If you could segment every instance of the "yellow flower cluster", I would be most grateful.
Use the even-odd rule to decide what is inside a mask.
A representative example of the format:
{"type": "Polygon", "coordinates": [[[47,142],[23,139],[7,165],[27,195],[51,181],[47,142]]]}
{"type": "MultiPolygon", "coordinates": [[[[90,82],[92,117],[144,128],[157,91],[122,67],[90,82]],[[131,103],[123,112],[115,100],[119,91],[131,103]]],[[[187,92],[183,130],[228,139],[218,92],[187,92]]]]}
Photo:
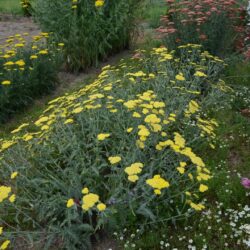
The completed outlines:
{"type": "Polygon", "coordinates": [[[200,211],[206,208],[205,207],[202,203],[201,205],[201,203],[197,204],[190,201],[187,202],[190,204],[191,208],[192,208],[197,211],[200,211]]]}
{"type": "Polygon", "coordinates": [[[194,75],[194,76],[201,77],[207,77],[207,75],[205,73],[200,71],[196,71],[194,75]]]}
{"type": "Polygon", "coordinates": [[[154,48],[152,53],[153,55],[157,55],[158,58],[159,56],[159,62],[165,62],[173,59],[173,53],[171,52],[169,53],[167,48],[163,47],[159,48],[154,48]]]}
{"type": "MultiPolygon", "coordinates": [[[[137,146],[142,149],[146,148],[145,147],[145,143],[150,134],[150,131],[154,133],[161,132],[163,126],[168,124],[172,121],[175,121],[175,114],[171,114],[170,117],[166,117],[164,108],[166,106],[164,102],[155,100],[157,95],[151,90],[150,90],[137,95],[138,99],[130,100],[123,104],[129,111],[133,111],[132,117],[136,118],[140,118],[145,116],[144,120],[145,124],[138,125],[138,130],[139,128],[138,134],[139,138],[137,141],[137,146]],[[159,123],[163,122],[163,124],[159,123]]],[[[131,132],[133,128],[129,128],[131,129],[127,132],[131,132]]]]}
{"type": "Polygon", "coordinates": [[[21,0],[21,3],[20,1],[22,8],[26,9],[26,8],[30,7],[30,0],[21,0]]]}
{"type": "Polygon", "coordinates": [[[108,133],[100,133],[102,134],[98,134],[97,139],[100,141],[102,141],[110,137],[110,134],[108,133]]]}
{"type": "Polygon", "coordinates": [[[2,202],[9,197],[9,195],[11,192],[11,187],[5,186],[0,186],[0,203],[2,202]]]}
{"type": "MultiPolygon", "coordinates": [[[[100,202],[98,194],[90,193],[88,188],[86,187],[82,189],[83,196],[82,199],[82,209],[85,211],[87,211],[94,207],[97,204],[96,208],[97,206],[98,211],[102,212],[103,211],[106,209],[106,205],[104,203],[100,202]]],[[[70,198],[67,202],[66,206],[69,208],[73,207],[76,203],[75,204],[74,199],[70,198]]]]}
{"type": "Polygon", "coordinates": [[[87,211],[95,205],[99,200],[99,196],[95,194],[91,193],[84,195],[82,199],[83,202],[82,207],[83,210],[87,211]]]}
{"type": "MultiPolygon", "coordinates": [[[[10,243],[10,240],[5,240],[0,246],[0,250],[4,250],[7,249],[10,243]]],[[[3,227],[0,227],[0,237],[3,233],[3,227]]]]}
{"type": "Polygon", "coordinates": [[[95,6],[98,7],[102,7],[104,5],[105,1],[103,0],[96,0],[95,2],[95,6]]]}
{"type": "MultiPolygon", "coordinates": [[[[7,199],[9,200],[9,202],[13,203],[15,201],[16,197],[16,195],[15,194],[11,194],[12,190],[13,189],[9,186],[2,185],[1,187],[0,185],[0,203],[7,199]]],[[[16,178],[18,174],[18,172],[16,171],[11,174],[10,179],[12,179],[12,180],[16,178]]]]}
{"type": "Polygon", "coordinates": [[[151,179],[148,179],[146,182],[147,184],[153,188],[154,188],[154,191],[156,195],[160,195],[161,194],[161,190],[165,188],[168,188],[170,185],[168,181],[167,181],[159,175],[153,175],[155,176],[151,179]]]}
{"type": "Polygon", "coordinates": [[[72,9],[77,9],[78,0],[72,0],[72,9]]]}
{"type": "MultiPolygon", "coordinates": [[[[9,85],[13,82],[9,79],[7,77],[11,77],[11,74],[16,74],[16,72],[22,73],[25,69],[32,71],[34,67],[30,66],[27,66],[27,62],[22,58],[17,60],[15,59],[18,55],[19,50],[27,46],[31,46],[32,54],[30,57],[34,65],[34,61],[38,60],[40,56],[43,56],[48,54],[51,52],[47,49],[43,49],[44,45],[44,41],[49,37],[49,33],[41,32],[41,33],[33,37],[32,42],[26,37],[30,34],[26,33],[20,34],[13,35],[15,36],[10,36],[5,40],[5,44],[0,45],[0,58],[4,59],[1,66],[4,70],[2,74],[7,78],[1,81],[1,85],[9,85]]],[[[58,45],[58,51],[63,47],[58,45]]]]}
{"type": "Polygon", "coordinates": [[[191,101],[190,102],[188,106],[188,109],[185,111],[185,115],[188,117],[193,114],[194,114],[199,110],[199,106],[197,102],[193,100],[191,101]]]}
{"type": "MultiPolygon", "coordinates": [[[[4,202],[7,198],[9,201],[9,202],[14,203],[16,199],[16,195],[15,194],[11,194],[12,190],[13,189],[9,186],[5,186],[4,185],[0,186],[0,203],[4,202]]],[[[7,249],[10,243],[10,240],[5,240],[0,246],[0,250],[2,250],[7,249]]],[[[10,179],[13,180],[17,177],[18,173],[17,170],[10,175],[10,179]]],[[[3,227],[0,226],[0,235],[4,234],[3,233],[3,227]]]]}
{"type": "Polygon", "coordinates": [[[180,162],[180,166],[176,168],[178,169],[177,170],[180,174],[184,174],[185,172],[185,168],[187,165],[187,163],[185,162],[180,162]]]}
{"type": "Polygon", "coordinates": [[[0,250],[4,250],[7,249],[10,243],[10,240],[5,240],[0,247],[0,250]]]}
{"type": "Polygon", "coordinates": [[[217,126],[218,128],[218,123],[213,119],[209,120],[205,120],[199,117],[197,119],[198,121],[197,126],[201,129],[202,133],[201,131],[201,135],[203,138],[206,134],[208,135],[212,138],[215,138],[215,134],[214,131],[217,126]]]}
{"type": "Polygon", "coordinates": [[[177,79],[175,80],[181,81],[185,81],[186,80],[184,76],[183,77],[183,73],[178,73],[180,74],[177,74],[175,78],[177,79]]]}
{"type": "Polygon", "coordinates": [[[121,161],[121,157],[119,156],[112,156],[114,157],[109,157],[108,159],[111,164],[116,164],[120,162],[121,161]]]}
{"type": "Polygon", "coordinates": [[[4,82],[3,80],[1,84],[4,85],[10,85],[11,83],[12,82],[8,80],[4,80],[4,82]]]}
{"type": "Polygon", "coordinates": [[[128,175],[128,180],[132,182],[136,182],[139,179],[138,174],[140,174],[142,171],[142,169],[144,165],[142,163],[138,162],[131,164],[130,166],[125,168],[125,171],[128,175]]]}

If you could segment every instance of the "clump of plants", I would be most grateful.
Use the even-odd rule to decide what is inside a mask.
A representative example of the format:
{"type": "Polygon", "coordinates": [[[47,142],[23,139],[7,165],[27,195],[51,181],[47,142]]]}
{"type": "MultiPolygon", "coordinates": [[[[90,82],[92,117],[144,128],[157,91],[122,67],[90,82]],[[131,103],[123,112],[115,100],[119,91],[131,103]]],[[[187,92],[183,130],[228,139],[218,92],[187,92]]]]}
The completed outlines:
{"type": "Polygon", "coordinates": [[[164,40],[167,46],[174,48],[180,44],[193,43],[198,43],[203,45],[205,49],[209,50],[211,53],[222,56],[228,55],[233,52],[239,51],[242,52],[244,48],[244,43],[247,20],[246,19],[246,9],[243,5],[242,1],[206,0],[183,1],[169,0],[167,1],[168,7],[167,15],[162,16],[162,26],[158,30],[159,34],[164,40]]]}
{"type": "Polygon", "coordinates": [[[0,123],[4,122],[10,118],[14,114],[22,110],[30,104],[32,103],[33,99],[44,95],[50,92],[55,86],[57,82],[57,73],[61,63],[61,57],[63,45],[62,43],[57,45],[48,43],[49,33],[42,33],[33,37],[33,41],[28,41],[27,38],[28,34],[21,35],[17,34],[8,38],[3,45],[0,46],[0,65],[1,69],[0,76],[0,123]]]}
{"type": "Polygon", "coordinates": [[[31,16],[32,8],[30,0],[21,0],[20,4],[21,3],[22,10],[24,15],[28,17],[31,16]]]}
{"type": "Polygon", "coordinates": [[[134,24],[135,12],[139,5],[140,1],[126,0],[110,0],[106,1],[84,0],[80,1],[76,0],[61,0],[57,1],[43,0],[38,0],[34,7],[35,9],[34,14],[36,19],[45,31],[53,32],[53,37],[56,42],[63,42],[65,45],[65,59],[69,70],[77,71],[85,68],[91,65],[96,65],[99,60],[105,58],[109,55],[129,46],[132,34],[135,27],[134,24]]]}
{"type": "Polygon", "coordinates": [[[224,66],[223,61],[201,50],[201,46],[191,44],[179,47],[182,57],[163,47],[154,49],[149,52],[138,51],[132,60],[123,61],[116,67],[106,66],[95,81],[76,92],[52,100],[47,108],[37,121],[25,124],[12,131],[13,137],[8,140],[0,140],[1,167],[0,171],[2,178],[0,189],[0,224],[4,233],[0,236],[4,244],[16,244],[21,249],[31,245],[37,248],[52,249],[54,245],[67,249],[91,249],[90,237],[108,229],[110,231],[128,226],[157,226],[167,222],[175,223],[196,211],[203,211],[206,205],[201,200],[202,194],[208,190],[207,181],[213,176],[208,167],[199,155],[200,145],[206,145],[214,149],[215,131],[218,124],[204,113],[203,107],[210,103],[212,98],[218,101],[228,88],[218,75],[224,66]]]}

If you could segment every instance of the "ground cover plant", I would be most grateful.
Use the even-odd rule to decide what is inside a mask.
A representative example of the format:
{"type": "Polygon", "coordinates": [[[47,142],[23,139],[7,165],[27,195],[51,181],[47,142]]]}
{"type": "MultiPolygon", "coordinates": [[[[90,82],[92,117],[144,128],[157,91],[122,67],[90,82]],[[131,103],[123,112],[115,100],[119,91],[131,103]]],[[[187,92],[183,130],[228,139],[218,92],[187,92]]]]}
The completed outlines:
{"type": "Polygon", "coordinates": [[[1,69],[0,76],[0,114],[1,112],[0,121],[1,123],[9,119],[15,113],[23,110],[32,102],[34,98],[40,97],[48,93],[56,86],[57,80],[57,73],[61,63],[61,59],[63,44],[51,44],[47,42],[49,35],[48,33],[42,33],[33,37],[33,41],[29,41],[27,38],[28,34],[20,35],[22,34],[17,34],[6,39],[4,44],[0,46],[0,65],[1,69]]]}
{"type": "Polygon", "coordinates": [[[56,42],[61,42],[65,43],[65,59],[69,70],[77,71],[92,65],[96,65],[99,59],[104,58],[111,54],[128,47],[134,28],[134,14],[141,1],[124,0],[112,1],[114,0],[102,1],[86,0],[82,1],[62,0],[57,1],[43,0],[37,0],[34,9],[34,17],[40,24],[43,30],[53,32],[53,36],[56,42]]]}
{"type": "MultiPolygon", "coordinates": [[[[249,175],[250,127],[250,112],[249,66],[249,62],[242,57],[232,57],[229,54],[230,58],[226,60],[230,65],[226,68],[224,80],[232,87],[231,98],[225,98],[225,95],[221,104],[214,103],[211,109],[205,110],[215,117],[219,125],[216,131],[217,136],[216,143],[217,147],[216,151],[206,148],[200,147],[202,157],[210,167],[214,177],[209,180],[209,188],[205,200],[210,202],[202,214],[196,214],[184,221],[176,223],[175,226],[164,225],[152,230],[150,226],[147,228],[142,229],[138,226],[124,228],[115,232],[114,235],[121,249],[231,249],[249,249],[250,245],[250,236],[249,225],[250,217],[249,188],[250,186],[249,175]]],[[[249,54],[245,53],[245,57],[249,59],[249,54]]],[[[215,26],[213,32],[218,31],[215,26]]],[[[183,30],[182,25],[179,30],[183,30]]],[[[243,22],[247,23],[246,18],[243,22]]]]}
{"type": "Polygon", "coordinates": [[[138,51],[134,58],[115,67],[106,66],[97,80],[76,92],[53,100],[40,118],[32,124],[23,124],[12,132],[13,136],[10,140],[1,140],[1,173],[3,181],[1,187],[1,222],[3,233],[1,237],[3,244],[15,244],[22,248],[32,245],[42,249],[51,248],[55,245],[68,249],[90,249],[90,236],[96,235],[104,229],[112,230],[126,226],[138,225],[142,228],[149,224],[157,226],[168,221],[175,223],[196,211],[203,211],[206,205],[199,199],[208,188],[206,182],[213,176],[197,152],[202,145],[214,148],[216,122],[205,114],[203,108],[221,99],[230,90],[218,76],[225,64],[222,60],[202,51],[201,46],[192,44],[178,48],[182,51],[181,57],[163,47],[151,50],[150,52],[138,51]]]}
{"type": "Polygon", "coordinates": [[[197,0],[193,1],[182,1],[168,0],[166,10],[168,7],[167,15],[161,17],[162,24],[158,31],[164,39],[167,46],[173,48],[181,44],[189,43],[189,42],[202,44],[205,48],[215,55],[226,56],[234,52],[244,50],[244,40],[246,36],[245,32],[246,30],[246,4],[241,1],[223,1],[219,0],[207,1],[201,1],[197,0]]]}
{"type": "MultiPolygon", "coordinates": [[[[168,1],[169,15],[176,17],[171,8],[196,3],[193,14],[202,17],[209,10],[200,8],[206,5],[216,17],[212,26],[214,36],[209,39],[197,38],[209,50],[216,49],[214,53],[231,56],[224,61],[206,51],[201,45],[191,44],[180,45],[183,41],[170,39],[170,44],[176,50],[171,50],[162,46],[151,49],[161,42],[153,40],[155,33],[150,29],[160,24],[159,16],[167,10],[160,8],[162,1],[148,0],[144,6],[148,13],[144,16],[150,24],[141,23],[148,29],[150,40],[141,46],[149,49],[139,49],[130,60],[122,60],[118,66],[105,66],[98,77],[74,92],[68,88],[69,92],[49,102],[44,111],[33,110],[34,121],[26,114],[25,122],[8,134],[0,130],[0,174],[0,249],[141,249],[146,250],[173,249],[206,249],[245,250],[250,248],[250,171],[250,123],[249,53],[247,44],[249,39],[242,39],[248,32],[244,24],[247,20],[237,19],[238,15],[244,17],[244,10],[238,8],[240,1],[168,1]],[[117,243],[106,245],[107,239],[115,238],[117,243]],[[226,36],[233,38],[228,46],[224,44],[226,36]],[[240,30],[237,25],[245,29],[239,36],[235,32],[240,30]],[[239,56],[230,54],[236,51],[244,52],[239,56]],[[230,12],[231,24],[225,18],[230,12]],[[215,47],[222,46],[222,52],[215,47]]],[[[13,53],[10,48],[4,47],[2,59],[9,63],[3,66],[5,75],[22,72],[23,59],[10,60],[13,53]]],[[[28,55],[28,60],[32,57],[46,55],[44,45],[60,51],[65,45],[55,40],[53,44],[40,42],[42,47],[37,54],[28,55]]],[[[67,12],[81,18],[80,5],[88,1],[68,1],[67,12]]],[[[93,13],[103,14],[110,1],[90,1],[93,13]]],[[[187,42],[201,34],[199,27],[205,24],[201,22],[195,24],[198,28],[191,37],[184,36],[187,42]]],[[[2,87],[9,86],[13,83],[5,78],[1,79],[2,87]]],[[[185,30],[186,21],[179,25],[179,31],[185,30]]],[[[186,18],[186,10],[181,14],[178,18],[186,18]]],[[[21,42],[23,37],[13,37],[21,42]]],[[[43,33],[42,41],[49,33],[43,33]]],[[[56,61],[51,56],[52,64],[56,61]]]]}
{"type": "MultiPolygon", "coordinates": [[[[150,227],[142,231],[140,227],[126,228],[115,232],[114,235],[122,249],[171,249],[175,248],[180,249],[240,249],[244,250],[249,249],[250,244],[249,231],[250,206],[249,199],[250,195],[249,188],[249,183],[243,186],[245,178],[249,178],[249,168],[250,160],[249,156],[250,144],[250,124],[249,115],[246,111],[250,108],[250,97],[249,78],[243,74],[237,77],[236,68],[232,66],[227,69],[225,78],[233,90],[230,94],[230,98],[224,99],[222,105],[215,104],[210,111],[216,119],[219,125],[216,131],[216,150],[201,148],[201,155],[212,171],[213,175],[208,184],[209,188],[206,194],[205,198],[207,205],[205,210],[200,214],[195,214],[186,220],[179,222],[174,226],[167,225],[160,227],[156,230],[150,230],[150,227]],[[236,77],[229,78],[229,75],[236,77]]],[[[250,66],[246,64],[240,66],[241,72],[244,72],[250,66]]]]}

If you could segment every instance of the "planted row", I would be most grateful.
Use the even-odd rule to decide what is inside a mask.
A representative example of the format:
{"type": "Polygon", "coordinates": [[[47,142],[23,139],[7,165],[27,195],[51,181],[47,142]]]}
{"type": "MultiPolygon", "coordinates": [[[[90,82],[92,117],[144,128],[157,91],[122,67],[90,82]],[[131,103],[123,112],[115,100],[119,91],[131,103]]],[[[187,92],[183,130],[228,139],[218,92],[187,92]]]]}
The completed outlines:
{"type": "Polygon", "coordinates": [[[3,45],[0,46],[0,113],[0,124],[12,117],[12,115],[26,108],[29,104],[33,102],[33,99],[47,94],[54,88],[57,82],[57,73],[61,64],[61,57],[63,44],[51,44],[47,42],[49,35],[48,33],[42,33],[36,36],[34,36],[32,41],[28,40],[28,33],[24,34],[17,34],[8,38],[3,45]]]}
{"type": "Polygon", "coordinates": [[[199,155],[199,151],[208,146],[214,150],[215,130],[218,124],[204,113],[203,107],[218,102],[229,89],[218,76],[224,65],[223,61],[201,50],[201,46],[190,44],[179,48],[177,52],[168,50],[164,47],[153,49],[149,52],[139,50],[134,57],[127,61],[122,60],[117,67],[106,66],[94,82],[76,92],[63,96],[51,101],[41,117],[32,124],[23,124],[12,132],[13,138],[0,141],[2,188],[8,191],[0,194],[1,199],[0,208],[1,213],[0,224],[4,226],[1,239],[9,241],[24,248],[31,244],[37,248],[52,249],[55,245],[67,249],[91,249],[91,235],[107,230],[139,226],[143,228],[149,225],[158,227],[161,223],[172,222],[182,219],[196,211],[202,211],[206,206],[201,199],[202,195],[208,188],[207,182],[213,175],[199,155]],[[14,193],[15,199],[9,200],[14,193]],[[6,225],[13,225],[9,229],[6,225]]]}
{"type": "Polygon", "coordinates": [[[199,0],[185,1],[167,0],[168,9],[167,14],[161,17],[161,25],[158,29],[159,34],[163,37],[165,44],[173,49],[177,46],[188,43],[198,43],[203,45],[210,53],[221,56],[227,56],[234,52],[243,52],[248,31],[247,28],[247,15],[245,3],[243,1],[235,0],[226,1],[222,0],[199,0]]]}
{"type": "Polygon", "coordinates": [[[140,1],[126,0],[81,0],[60,0],[56,1],[44,0],[38,0],[34,6],[34,11],[33,16],[39,23],[42,29],[53,33],[53,38],[57,43],[61,42],[65,43],[65,61],[69,70],[77,71],[85,68],[91,65],[96,65],[99,60],[107,58],[107,56],[120,50],[128,47],[135,28],[135,12],[138,8],[140,1]]]}

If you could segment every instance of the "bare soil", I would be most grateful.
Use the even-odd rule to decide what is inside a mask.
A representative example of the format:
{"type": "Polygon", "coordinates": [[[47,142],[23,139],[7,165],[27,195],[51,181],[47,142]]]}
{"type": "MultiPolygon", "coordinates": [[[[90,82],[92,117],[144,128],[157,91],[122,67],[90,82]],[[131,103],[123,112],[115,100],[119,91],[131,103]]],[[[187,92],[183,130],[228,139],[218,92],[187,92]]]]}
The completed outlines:
{"type": "Polygon", "coordinates": [[[22,17],[4,14],[0,14],[0,43],[1,45],[4,41],[6,39],[10,36],[17,34],[29,33],[30,38],[31,37],[38,34],[40,31],[39,27],[33,22],[31,18],[26,17],[22,17]]]}

